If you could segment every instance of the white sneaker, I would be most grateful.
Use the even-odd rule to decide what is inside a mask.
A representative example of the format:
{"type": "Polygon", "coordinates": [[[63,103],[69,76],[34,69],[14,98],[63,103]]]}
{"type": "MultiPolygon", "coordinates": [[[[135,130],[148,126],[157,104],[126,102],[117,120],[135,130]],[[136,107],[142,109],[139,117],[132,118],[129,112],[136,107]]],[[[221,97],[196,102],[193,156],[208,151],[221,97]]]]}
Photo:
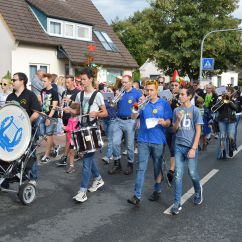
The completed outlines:
{"type": "Polygon", "coordinates": [[[73,197],[73,199],[79,202],[85,202],[87,199],[86,192],[80,191],[79,190],[77,195],[73,197]]]}
{"type": "Polygon", "coordinates": [[[37,186],[37,182],[35,180],[31,180],[30,179],[29,184],[31,184],[36,187],[37,186]]]}
{"type": "Polygon", "coordinates": [[[94,192],[98,190],[98,189],[104,185],[104,181],[101,179],[99,180],[94,180],[92,186],[87,190],[90,192],[94,192]]]}
{"type": "Polygon", "coordinates": [[[121,154],[126,155],[127,155],[127,150],[126,150],[121,154]]]}
{"type": "Polygon", "coordinates": [[[135,147],[134,154],[138,154],[138,149],[136,148],[135,147]]]}

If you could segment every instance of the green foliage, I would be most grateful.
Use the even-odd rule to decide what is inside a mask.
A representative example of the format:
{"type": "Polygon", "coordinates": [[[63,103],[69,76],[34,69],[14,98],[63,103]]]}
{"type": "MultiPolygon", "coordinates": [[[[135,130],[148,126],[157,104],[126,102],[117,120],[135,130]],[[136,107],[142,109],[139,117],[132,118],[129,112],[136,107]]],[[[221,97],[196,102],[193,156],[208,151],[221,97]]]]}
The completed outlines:
{"type": "Polygon", "coordinates": [[[114,20],[111,25],[116,33],[119,37],[120,39],[129,51],[133,56],[139,65],[142,65],[146,60],[148,55],[149,49],[148,41],[149,42],[150,41],[149,36],[150,30],[151,32],[149,21],[150,20],[146,17],[151,14],[150,13],[151,9],[146,9],[142,11],[144,12],[136,12],[133,17],[131,17],[126,20],[122,21],[118,19],[114,20]]]}
{"type": "Polygon", "coordinates": [[[133,80],[135,81],[139,81],[141,79],[140,72],[139,70],[135,70],[132,74],[133,80]]]}
{"type": "Polygon", "coordinates": [[[2,79],[11,80],[11,74],[9,70],[5,75],[5,76],[2,77],[2,79]]]}
{"type": "MultiPolygon", "coordinates": [[[[138,12],[128,19],[123,21],[115,20],[112,25],[115,31],[137,61],[139,65],[143,64],[147,58],[155,61],[160,69],[163,69],[167,75],[172,75],[174,69],[178,69],[180,76],[188,75],[192,79],[197,79],[199,74],[201,41],[206,34],[211,31],[220,29],[237,28],[241,22],[230,14],[237,8],[238,0],[219,0],[221,1],[212,0],[149,0],[151,7],[142,12],[138,12]]],[[[215,58],[215,72],[203,72],[210,75],[220,73],[229,69],[233,70],[242,68],[242,47],[240,43],[241,32],[230,32],[216,33],[209,35],[204,44],[203,56],[215,58]]]]}

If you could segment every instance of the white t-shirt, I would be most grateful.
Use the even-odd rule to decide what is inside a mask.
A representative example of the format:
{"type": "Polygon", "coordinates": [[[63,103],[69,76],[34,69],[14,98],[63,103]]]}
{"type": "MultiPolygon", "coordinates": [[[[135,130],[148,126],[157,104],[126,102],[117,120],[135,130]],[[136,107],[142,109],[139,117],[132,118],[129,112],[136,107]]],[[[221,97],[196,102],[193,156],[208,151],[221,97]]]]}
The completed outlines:
{"type": "Polygon", "coordinates": [[[0,92],[0,106],[4,106],[6,101],[7,97],[9,94],[7,94],[0,92]]]}
{"type": "MultiPolygon", "coordinates": [[[[101,106],[105,105],[103,96],[99,91],[96,95],[94,100],[93,103],[90,108],[90,112],[98,112],[100,110],[101,106]]],[[[88,93],[84,92],[83,102],[80,108],[80,113],[87,114],[89,101],[94,91],[90,93],[88,93]]],[[[81,103],[81,93],[82,92],[78,93],[76,97],[75,102],[80,103],[81,103]]],[[[94,118],[90,118],[90,121],[94,120],[94,118]]],[[[79,119],[81,122],[81,116],[80,114],[79,119]]]]}

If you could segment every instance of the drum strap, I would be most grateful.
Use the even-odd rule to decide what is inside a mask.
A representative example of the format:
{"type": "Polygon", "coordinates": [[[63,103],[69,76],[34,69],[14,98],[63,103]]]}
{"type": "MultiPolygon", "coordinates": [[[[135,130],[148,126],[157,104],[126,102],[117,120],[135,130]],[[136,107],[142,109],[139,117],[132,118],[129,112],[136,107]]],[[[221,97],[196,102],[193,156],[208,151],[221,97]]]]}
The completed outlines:
{"type": "MultiPolygon", "coordinates": [[[[93,104],[95,98],[98,92],[99,91],[94,91],[89,100],[87,113],[91,112],[90,111],[90,109],[93,104]]],[[[91,126],[97,122],[97,119],[95,119],[92,121],[91,122],[89,116],[87,116],[87,123],[83,124],[83,119],[82,122],[81,126],[83,127],[87,125],[90,126],[91,126]]],[[[82,107],[82,105],[84,97],[84,91],[82,91],[80,95],[80,97],[81,107],[82,107]]],[[[81,108],[82,113],[83,115],[83,109],[81,108]]]]}

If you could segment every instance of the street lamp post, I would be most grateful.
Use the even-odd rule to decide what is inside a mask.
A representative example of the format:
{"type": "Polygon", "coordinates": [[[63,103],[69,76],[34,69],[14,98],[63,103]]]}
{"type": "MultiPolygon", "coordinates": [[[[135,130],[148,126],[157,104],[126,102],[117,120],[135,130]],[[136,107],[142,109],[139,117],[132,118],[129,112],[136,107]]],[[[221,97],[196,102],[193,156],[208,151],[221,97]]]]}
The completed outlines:
{"type": "Polygon", "coordinates": [[[202,72],[203,56],[203,48],[205,39],[209,36],[207,35],[209,35],[213,33],[220,32],[235,31],[242,31],[242,29],[238,28],[234,28],[236,29],[226,29],[214,30],[206,34],[203,38],[201,43],[201,47],[200,62],[199,81],[202,81],[202,72]]]}

